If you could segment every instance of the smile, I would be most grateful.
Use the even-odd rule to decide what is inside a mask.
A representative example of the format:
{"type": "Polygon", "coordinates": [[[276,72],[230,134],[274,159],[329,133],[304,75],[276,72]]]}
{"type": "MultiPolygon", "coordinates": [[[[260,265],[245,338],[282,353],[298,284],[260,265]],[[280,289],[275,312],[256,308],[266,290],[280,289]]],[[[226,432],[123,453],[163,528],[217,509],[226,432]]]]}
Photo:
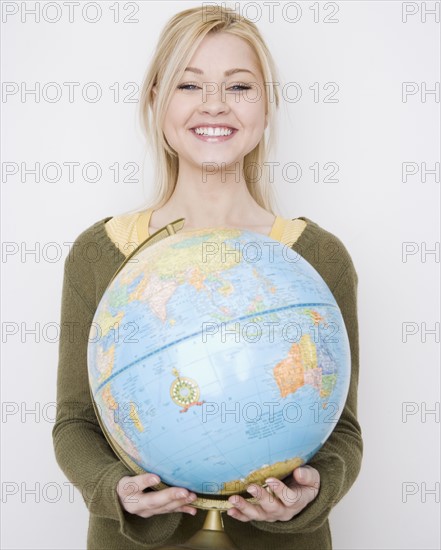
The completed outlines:
{"type": "Polygon", "coordinates": [[[236,129],[225,127],[197,127],[189,130],[198,138],[203,141],[214,142],[218,142],[225,141],[231,138],[237,131],[236,129]]]}

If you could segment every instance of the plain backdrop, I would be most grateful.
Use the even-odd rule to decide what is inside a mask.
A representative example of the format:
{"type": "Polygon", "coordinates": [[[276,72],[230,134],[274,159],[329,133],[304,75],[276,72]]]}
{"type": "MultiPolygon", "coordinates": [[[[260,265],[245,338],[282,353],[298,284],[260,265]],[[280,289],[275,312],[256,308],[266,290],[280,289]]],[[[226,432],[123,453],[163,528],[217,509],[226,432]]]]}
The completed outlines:
{"type": "MultiPolygon", "coordinates": [[[[278,65],[282,82],[296,82],[302,93],[298,101],[283,100],[279,115],[277,148],[271,160],[279,163],[274,182],[280,215],[291,218],[305,215],[340,238],[352,256],[359,278],[360,372],[359,389],[359,416],[365,445],[362,470],[352,489],[333,510],[330,517],[334,549],[439,549],[439,522],[439,266],[440,184],[439,177],[440,121],[439,115],[440,45],[439,2],[345,1],[337,2],[274,2],[274,20],[263,3],[240,2],[242,13],[257,23],[278,65]],[[301,168],[301,178],[294,182],[294,169],[284,174],[281,167],[296,162],[301,168]],[[331,182],[332,166],[339,168],[331,182]],[[313,164],[320,168],[315,181],[313,164]],[[403,178],[403,169],[413,174],[403,178]]],[[[82,1],[70,23],[68,8],[60,2],[2,2],[2,13],[2,331],[2,549],[85,549],[88,513],[80,493],[69,484],[55,461],[51,434],[55,410],[58,345],[56,325],[59,321],[63,264],[70,245],[82,231],[100,219],[137,208],[147,200],[153,186],[152,164],[136,121],[136,93],[162,27],[172,15],[196,2],[97,2],[102,14],[94,23],[95,8],[82,1]],[[90,162],[101,166],[101,177],[95,182],[92,163],[84,179],[82,170],[90,162]],[[65,163],[80,163],[72,181],[65,163]],[[96,88],[103,92],[100,101],[90,102],[96,88]],[[37,9],[40,21],[23,9],[37,9]],[[70,102],[68,82],[75,91],[70,102]],[[132,178],[130,166],[140,167],[132,178]],[[30,172],[37,165],[38,178],[30,172]]]]}

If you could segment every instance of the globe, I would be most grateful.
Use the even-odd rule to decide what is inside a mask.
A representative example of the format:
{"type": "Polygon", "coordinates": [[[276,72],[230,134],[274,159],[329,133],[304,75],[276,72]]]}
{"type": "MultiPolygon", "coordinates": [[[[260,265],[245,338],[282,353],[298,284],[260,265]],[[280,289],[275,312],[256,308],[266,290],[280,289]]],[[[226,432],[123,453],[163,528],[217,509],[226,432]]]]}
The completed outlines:
{"type": "Polygon", "coordinates": [[[260,233],[232,228],[206,228],[178,232],[142,249],[130,259],[111,281],[99,302],[90,330],[87,354],[89,385],[95,409],[104,433],[119,457],[137,473],[154,472],[160,477],[164,485],[184,487],[201,495],[222,496],[244,492],[251,481],[263,485],[269,476],[282,479],[299,466],[308,462],[327,440],[341,415],[348,393],[350,374],[350,347],[342,314],[330,289],[315,268],[292,248],[260,233]]]}

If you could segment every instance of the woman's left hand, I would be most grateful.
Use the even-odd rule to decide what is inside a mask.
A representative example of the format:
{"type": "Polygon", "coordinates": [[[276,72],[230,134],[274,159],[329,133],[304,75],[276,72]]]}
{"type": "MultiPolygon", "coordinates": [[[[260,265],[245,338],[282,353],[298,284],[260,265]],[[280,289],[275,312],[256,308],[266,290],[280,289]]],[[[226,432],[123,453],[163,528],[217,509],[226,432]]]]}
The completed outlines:
{"type": "Polygon", "coordinates": [[[285,478],[283,482],[274,478],[268,478],[267,483],[272,492],[256,484],[251,484],[247,489],[250,494],[258,500],[253,504],[238,495],[233,495],[227,500],[235,506],[227,511],[227,515],[243,522],[248,522],[252,520],[273,522],[278,521],[289,521],[317,496],[320,486],[320,473],[309,464],[295,469],[290,477],[285,478]]]}

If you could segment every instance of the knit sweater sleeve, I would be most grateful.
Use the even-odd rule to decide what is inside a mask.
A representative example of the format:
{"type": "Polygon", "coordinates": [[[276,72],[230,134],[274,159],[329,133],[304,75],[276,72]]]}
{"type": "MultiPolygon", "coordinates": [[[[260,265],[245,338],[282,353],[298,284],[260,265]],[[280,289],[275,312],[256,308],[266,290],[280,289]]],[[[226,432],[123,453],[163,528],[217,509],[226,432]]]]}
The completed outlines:
{"type": "Polygon", "coordinates": [[[182,513],[164,514],[146,518],[126,512],[120,504],[116,488],[118,481],[124,476],[134,476],[133,472],[122,463],[110,447],[101,430],[95,414],[89,391],[87,363],[87,346],[94,313],[89,301],[84,300],[84,294],[91,295],[95,290],[86,267],[79,262],[65,262],[61,304],[61,315],[57,383],[57,401],[56,418],[52,433],[55,456],[58,464],[68,479],[81,493],[83,499],[90,513],[119,522],[119,532],[136,543],[143,544],[145,548],[156,547],[172,535],[181,521],[182,513]],[[83,288],[79,286],[79,281],[84,279],[83,288]]]}
{"type": "Polygon", "coordinates": [[[310,533],[321,527],[328,517],[331,510],[343,497],[350,489],[357,477],[361,467],[363,448],[361,429],[357,417],[357,394],[359,374],[359,345],[357,307],[357,295],[358,277],[351,259],[334,286],[331,290],[341,311],[349,338],[351,358],[351,375],[348,395],[342,413],[331,434],[319,451],[312,458],[308,464],[318,470],[320,477],[320,487],[316,498],[311,502],[289,521],[278,521],[274,522],[256,521],[250,522],[257,528],[267,532],[292,534],[297,533],[310,533]]]}

